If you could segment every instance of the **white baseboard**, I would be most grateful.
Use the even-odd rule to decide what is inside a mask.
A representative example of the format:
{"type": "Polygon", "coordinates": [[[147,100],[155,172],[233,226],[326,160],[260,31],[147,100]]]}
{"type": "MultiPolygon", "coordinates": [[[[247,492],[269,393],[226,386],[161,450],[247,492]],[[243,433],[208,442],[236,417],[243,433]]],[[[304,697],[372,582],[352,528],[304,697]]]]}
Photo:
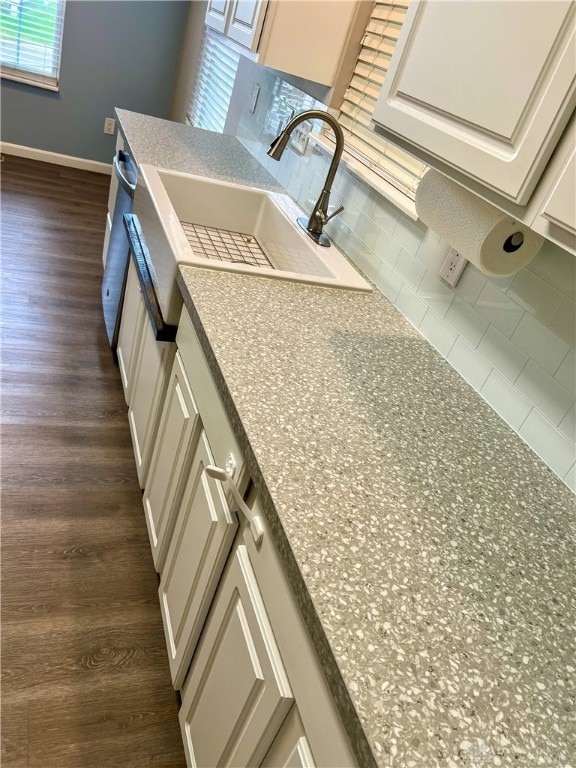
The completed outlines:
{"type": "Polygon", "coordinates": [[[100,173],[111,175],[112,169],[112,164],[105,163],[48,151],[16,144],[4,142],[0,142],[0,152],[9,155],[33,159],[34,160],[100,173]]]}

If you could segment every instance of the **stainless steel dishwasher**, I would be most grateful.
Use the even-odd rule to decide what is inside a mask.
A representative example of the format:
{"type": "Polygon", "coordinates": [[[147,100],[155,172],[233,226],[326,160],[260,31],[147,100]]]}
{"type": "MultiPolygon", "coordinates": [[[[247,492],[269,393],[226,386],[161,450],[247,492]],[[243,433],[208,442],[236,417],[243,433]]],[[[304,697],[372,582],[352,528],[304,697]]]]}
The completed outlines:
{"type": "Polygon", "coordinates": [[[129,259],[130,248],[122,216],[131,212],[137,179],[137,167],[128,152],[119,149],[113,160],[113,170],[118,182],[118,188],[112,221],[109,244],[102,286],[102,300],[106,329],[111,348],[115,352],[117,344],[129,259]]]}

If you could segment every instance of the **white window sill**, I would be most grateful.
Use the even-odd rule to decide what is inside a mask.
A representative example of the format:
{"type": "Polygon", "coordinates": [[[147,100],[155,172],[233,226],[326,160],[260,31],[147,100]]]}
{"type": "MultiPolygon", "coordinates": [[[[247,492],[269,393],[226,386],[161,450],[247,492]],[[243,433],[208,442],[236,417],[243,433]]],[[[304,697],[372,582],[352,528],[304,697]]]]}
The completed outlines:
{"type": "Polygon", "coordinates": [[[2,67],[0,71],[1,78],[23,83],[32,86],[57,92],[59,89],[59,84],[57,78],[44,78],[40,75],[37,75],[23,71],[2,67]]]}
{"type": "MultiPolygon", "coordinates": [[[[345,149],[342,155],[341,162],[348,170],[362,181],[380,194],[407,217],[414,221],[418,220],[415,203],[398,189],[363,164],[349,153],[345,149]]],[[[320,135],[314,134],[308,138],[321,150],[332,156],[334,149],[334,145],[320,135]]]]}

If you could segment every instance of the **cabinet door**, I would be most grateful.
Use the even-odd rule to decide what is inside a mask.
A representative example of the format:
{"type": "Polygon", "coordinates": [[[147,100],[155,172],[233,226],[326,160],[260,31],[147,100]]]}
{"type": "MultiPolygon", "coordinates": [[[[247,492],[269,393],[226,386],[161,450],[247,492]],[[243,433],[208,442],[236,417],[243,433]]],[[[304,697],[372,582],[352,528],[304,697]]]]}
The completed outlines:
{"type": "Polygon", "coordinates": [[[197,407],[191,392],[187,378],[183,369],[180,354],[176,352],[171,375],[162,411],[143,498],[145,514],[156,571],[161,571],[169,542],[178,506],[181,499],[185,480],[188,475],[192,458],[198,439],[200,424],[197,407]]]}
{"type": "Polygon", "coordinates": [[[576,236],[576,148],[574,148],[565,166],[561,172],[542,210],[542,216],[551,224],[561,227],[573,236],[576,236]]]}
{"type": "Polygon", "coordinates": [[[221,33],[225,32],[231,5],[231,0],[209,0],[208,2],[205,20],[206,25],[221,33]]]}
{"type": "Polygon", "coordinates": [[[230,511],[220,482],[209,477],[205,471],[206,466],[214,462],[205,433],[202,431],[196,449],[163,569],[159,593],[172,679],[175,687],[180,688],[231,547],[237,527],[237,520],[230,511]]]}
{"type": "Polygon", "coordinates": [[[126,403],[129,405],[132,391],[136,358],[144,323],[145,307],[134,263],[130,260],[128,271],[127,280],[117,347],[117,356],[126,403]]]}
{"type": "Polygon", "coordinates": [[[264,607],[246,549],[242,544],[234,552],[215,600],[183,692],[180,720],[188,766],[255,766],[261,763],[293,702],[292,693],[264,607]]]}
{"type": "Polygon", "coordinates": [[[260,768],[316,768],[316,766],[305,731],[296,706],[294,705],[285,720],[270,749],[261,764],[260,768]]]}
{"type": "Polygon", "coordinates": [[[227,36],[251,50],[256,51],[257,49],[266,11],[267,4],[267,0],[233,0],[228,25],[226,32],[227,36]]]}
{"type": "Polygon", "coordinates": [[[575,106],[576,71],[574,59],[575,4],[569,0],[546,1],[438,2],[423,0],[411,5],[374,113],[374,120],[385,128],[386,135],[406,140],[421,158],[433,165],[438,160],[445,164],[440,170],[452,169],[519,204],[526,204],[575,106]]]}
{"type": "MultiPolygon", "coordinates": [[[[142,331],[135,364],[133,380],[130,389],[130,400],[128,417],[140,486],[144,488],[162,403],[175,350],[175,344],[171,342],[157,342],[145,309],[142,318],[142,331]]],[[[141,296],[139,301],[144,304],[141,296]]]]}

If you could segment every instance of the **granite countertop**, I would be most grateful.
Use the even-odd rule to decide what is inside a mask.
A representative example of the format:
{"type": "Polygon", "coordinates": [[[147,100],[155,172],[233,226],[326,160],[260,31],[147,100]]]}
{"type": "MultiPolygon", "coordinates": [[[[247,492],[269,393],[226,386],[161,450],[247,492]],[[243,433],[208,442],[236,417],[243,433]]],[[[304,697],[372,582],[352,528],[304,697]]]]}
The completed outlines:
{"type": "Polygon", "coordinates": [[[285,191],[276,181],[235,137],[195,128],[182,124],[121,109],[116,109],[120,127],[132,154],[138,164],[144,163],[169,170],[179,171],[279,192],[285,191]]]}
{"type": "Polygon", "coordinates": [[[179,284],[264,503],[269,524],[362,766],[374,763],[381,766],[567,766],[576,756],[574,693],[576,653],[574,544],[576,525],[573,494],[383,296],[321,288],[181,266],[179,284]]]}
{"type": "MultiPolygon", "coordinates": [[[[575,691],[576,653],[574,546],[576,529],[574,495],[380,293],[364,294],[183,266],[177,281],[254,478],[279,553],[360,764],[409,768],[506,766],[564,768],[576,762],[575,691]]],[[[137,161],[277,190],[278,186],[235,139],[117,109],[122,129],[137,161]]]]}

